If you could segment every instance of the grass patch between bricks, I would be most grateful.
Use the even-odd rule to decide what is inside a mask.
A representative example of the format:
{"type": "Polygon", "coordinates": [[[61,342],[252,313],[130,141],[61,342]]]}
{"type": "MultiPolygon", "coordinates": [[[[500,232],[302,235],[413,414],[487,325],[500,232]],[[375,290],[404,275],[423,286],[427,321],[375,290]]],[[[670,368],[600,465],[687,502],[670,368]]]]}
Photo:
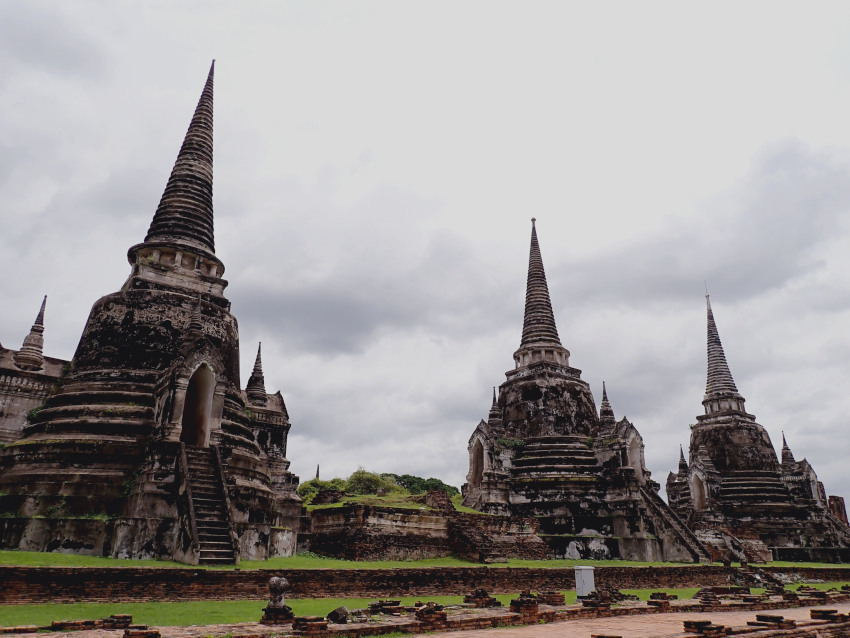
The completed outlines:
{"type": "MultiPolygon", "coordinates": [[[[267,600],[240,600],[236,601],[195,601],[173,602],[32,604],[0,606],[0,626],[47,625],[56,620],[89,620],[103,618],[113,614],[132,614],[134,623],[156,626],[180,626],[224,624],[259,621],[267,600]]],[[[304,599],[288,598],[287,603],[298,616],[324,616],[337,607],[344,606],[350,609],[366,608],[375,598],[304,599]]],[[[430,596],[412,597],[400,597],[403,605],[411,605],[417,601],[434,602],[445,605],[461,604],[463,596],[430,596]]],[[[697,588],[682,589],[664,589],[622,590],[647,600],[652,591],[665,591],[670,594],[677,594],[680,599],[690,598],[697,592],[697,588]]],[[[516,598],[517,593],[493,595],[507,608],[511,599],[516,598]]],[[[564,591],[566,605],[576,602],[576,591],[564,591]]]]}

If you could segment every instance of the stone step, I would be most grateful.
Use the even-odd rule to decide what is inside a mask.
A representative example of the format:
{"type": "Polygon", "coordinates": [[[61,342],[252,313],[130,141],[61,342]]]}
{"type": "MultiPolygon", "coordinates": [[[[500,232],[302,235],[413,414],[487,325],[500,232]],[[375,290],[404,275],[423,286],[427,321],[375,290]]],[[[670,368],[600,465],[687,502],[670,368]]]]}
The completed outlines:
{"type": "Polygon", "coordinates": [[[201,550],[199,558],[199,564],[232,564],[236,561],[232,550],[229,552],[207,553],[201,550]]]}
{"type": "Polygon", "coordinates": [[[591,474],[598,474],[602,471],[600,466],[578,465],[565,465],[540,465],[512,468],[512,474],[515,476],[530,476],[534,475],[545,476],[561,475],[568,476],[579,476],[591,474]]]}
{"type": "Polygon", "coordinates": [[[231,538],[229,528],[225,527],[215,529],[209,529],[203,528],[198,531],[199,536],[203,539],[217,541],[224,541],[229,542],[230,538],[231,538]]]}
{"type": "Polygon", "coordinates": [[[569,458],[573,457],[582,458],[595,458],[595,453],[589,448],[581,448],[559,447],[544,447],[536,448],[532,447],[523,449],[518,452],[517,458],[538,457],[548,457],[552,456],[569,458]]]}
{"type": "Polygon", "coordinates": [[[151,393],[112,389],[106,390],[101,387],[94,389],[67,390],[59,394],[56,394],[49,398],[47,403],[49,407],[73,404],[79,405],[83,404],[94,405],[105,403],[120,404],[134,404],[140,406],[153,406],[154,399],[151,393]]]}
{"type": "Polygon", "coordinates": [[[62,394],[80,392],[93,392],[97,393],[108,392],[118,392],[144,395],[150,397],[154,396],[154,385],[160,373],[152,372],[149,376],[152,381],[148,382],[142,379],[138,379],[131,381],[122,381],[114,380],[104,381],[102,376],[98,376],[96,380],[89,380],[73,376],[67,379],[62,389],[62,394]]]}
{"type": "Polygon", "coordinates": [[[200,553],[202,557],[233,557],[233,551],[232,546],[223,549],[211,548],[207,548],[206,545],[200,548],[200,553]]]}
{"type": "Polygon", "coordinates": [[[186,450],[187,460],[191,463],[196,463],[205,465],[209,466],[213,466],[213,461],[211,453],[203,453],[192,450],[188,448],[186,450]]]}
{"type": "Polygon", "coordinates": [[[229,531],[229,527],[227,522],[221,519],[205,519],[197,522],[198,531],[213,532],[219,532],[222,530],[229,531]]]}
{"type": "Polygon", "coordinates": [[[199,526],[202,525],[207,525],[211,523],[215,523],[222,522],[222,525],[226,528],[227,526],[225,514],[223,508],[217,512],[211,512],[207,511],[199,512],[196,509],[196,520],[199,526]]]}
{"type": "Polygon", "coordinates": [[[757,497],[763,500],[769,496],[779,497],[785,500],[788,498],[788,491],[780,489],[769,489],[767,488],[759,489],[747,487],[741,487],[725,488],[721,488],[721,498],[742,498],[757,497]]]}
{"type": "Polygon", "coordinates": [[[225,565],[226,564],[235,564],[235,557],[231,556],[229,557],[220,558],[218,557],[213,558],[211,557],[203,557],[199,558],[199,564],[204,564],[208,565],[219,564],[225,565]]]}
{"type": "Polygon", "coordinates": [[[211,508],[221,507],[226,503],[220,494],[217,498],[213,498],[207,495],[195,495],[193,492],[193,503],[196,507],[211,508]]]}
{"type": "Polygon", "coordinates": [[[231,540],[230,532],[212,533],[205,533],[199,532],[198,537],[199,543],[203,543],[212,542],[216,543],[221,542],[225,543],[230,544],[231,540]]]}
{"type": "Polygon", "coordinates": [[[87,434],[110,435],[122,436],[126,438],[135,438],[148,435],[152,429],[151,418],[138,418],[128,419],[97,417],[81,414],[72,418],[65,416],[57,418],[50,415],[37,423],[25,426],[24,431],[27,436],[44,432],[53,434],[58,433],[74,433],[78,432],[87,434]]]}
{"type": "Polygon", "coordinates": [[[39,413],[38,417],[39,421],[55,418],[76,418],[90,420],[97,418],[119,418],[123,419],[144,418],[153,418],[153,406],[129,405],[122,403],[100,403],[96,404],[82,404],[60,405],[43,408],[39,413]]]}
{"type": "Polygon", "coordinates": [[[529,444],[519,449],[522,454],[537,453],[542,453],[548,451],[556,451],[566,453],[572,453],[586,455],[590,455],[594,454],[593,449],[585,444],[529,444]]]}
{"type": "Polygon", "coordinates": [[[199,497],[193,494],[193,503],[196,508],[212,508],[222,506],[226,503],[225,502],[222,497],[215,498],[199,497]]]}
{"type": "Polygon", "coordinates": [[[204,525],[211,523],[222,521],[226,521],[226,515],[224,511],[212,512],[207,511],[199,512],[196,510],[195,518],[198,525],[204,525]]]}
{"type": "Polygon", "coordinates": [[[190,476],[218,476],[217,468],[211,463],[203,463],[191,458],[187,458],[188,468],[190,471],[190,476]]]}
{"type": "Polygon", "coordinates": [[[197,483],[190,481],[190,485],[192,488],[193,493],[204,498],[219,500],[222,496],[222,489],[220,483],[216,482],[212,484],[206,483],[197,483]]]}
{"type": "Polygon", "coordinates": [[[542,466],[564,466],[587,467],[598,466],[599,464],[595,456],[591,458],[553,456],[549,457],[522,457],[514,460],[514,468],[542,466]]]}
{"type": "Polygon", "coordinates": [[[220,483],[217,477],[213,476],[207,477],[199,477],[190,475],[189,482],[193,487],[196,486],[201,489],[207,488],[208,489],[220,489],[220,483]]]}
{"type": "Polygon", "coordinates": [[[526,445],[537,444],[545,444],[560,443],[565,444],[582,443],[586,443],[588,436],[584,435],[572,434],[574,435],[550,435],[535,437],[530,437],[525,439],[526,445]]]}
{"type": "Polygon", "coordinates": [[[206,542],[201,543],[198,548],[207,555],[222,555],[233,556],[233,545],[229,542],[218,542],[214,543],[206,542]]]}
{"type": "Polygon", "coordinates": [[[205,477],[191,476],[189,482],[194,487],[204,488],[205,487],[215,489],[220,487],[217,477],[211,476],[209,478],[205,477]]]}
{"type": "Polygon", "coordinates": [[[212,468],[200,468],[196,466],[194,467],[190,466],[189,481],[206,482],[212,482],[219,483],[218,473],[212,468]]]}

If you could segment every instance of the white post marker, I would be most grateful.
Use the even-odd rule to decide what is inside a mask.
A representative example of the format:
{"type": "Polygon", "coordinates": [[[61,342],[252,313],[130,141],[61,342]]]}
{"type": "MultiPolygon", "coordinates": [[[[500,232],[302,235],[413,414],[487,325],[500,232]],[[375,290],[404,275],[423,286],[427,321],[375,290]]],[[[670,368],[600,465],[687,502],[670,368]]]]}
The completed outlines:
{"type": "Polygon", "coordinates": [[[590,566],[575,566],[575,578],[577,598],[581,599],[587,597],[595,590],[594,579],[594,567],[590,566]]]}

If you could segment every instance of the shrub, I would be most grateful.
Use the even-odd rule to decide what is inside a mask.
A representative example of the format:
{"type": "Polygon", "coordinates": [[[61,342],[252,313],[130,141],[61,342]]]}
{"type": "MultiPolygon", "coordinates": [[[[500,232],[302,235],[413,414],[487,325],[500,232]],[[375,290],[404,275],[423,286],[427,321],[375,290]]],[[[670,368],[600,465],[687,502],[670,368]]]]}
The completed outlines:
{"type": "Polygon", "coordinates": [[[305,505],[310,503],[317,493],[321,490],[331,490],[346,491],[348,487],[347,483],[345,479],[335,478],[329,481],[325,481],[318,479],[312,479],[300,484],[296,491],[303,501],[305,505]]]}
{"type": "Polygon", "coordinates": [[[367,471],[361,467],[348,477],[348,493],[357,495],[372,494],[377,494],[379,490],[383,490],[387,492],[404,492],[404,488],[391,478],[386,478],[382,475],[367,471]]]}

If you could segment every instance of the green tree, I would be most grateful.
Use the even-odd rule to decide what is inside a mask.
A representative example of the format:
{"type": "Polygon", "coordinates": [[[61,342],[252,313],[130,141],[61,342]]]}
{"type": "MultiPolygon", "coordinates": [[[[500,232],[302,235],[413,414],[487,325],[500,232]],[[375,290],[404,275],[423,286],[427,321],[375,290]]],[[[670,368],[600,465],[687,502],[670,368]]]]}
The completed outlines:
{"type": "Polygon", "coordinates": [[[385,473],[380,476],[394,481],[412,494],[420,494],[432,490],[440,490],[444,491],[451,497],[461,493],[456,487],[446,484],[440,480],[432,477],[427,479],[420,477],[407,474],[402,475],[398,475],[390,473],[385,473]]]}

